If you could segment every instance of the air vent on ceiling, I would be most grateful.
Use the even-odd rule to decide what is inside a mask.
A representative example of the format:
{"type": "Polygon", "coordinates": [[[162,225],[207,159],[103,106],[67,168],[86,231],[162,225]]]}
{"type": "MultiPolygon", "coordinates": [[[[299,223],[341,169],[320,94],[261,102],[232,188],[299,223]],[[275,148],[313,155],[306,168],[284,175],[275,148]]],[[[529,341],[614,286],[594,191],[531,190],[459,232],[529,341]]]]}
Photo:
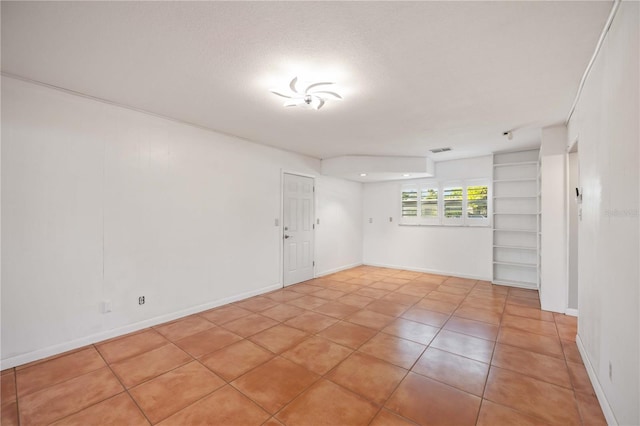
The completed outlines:
{"type": "Polygon", "coordinates": [[[450,151],[453,149],[449,147],[445,147],[443,148],[431,149],[430,151],[435,154],[436,153],[438,153],[450,151]]]}

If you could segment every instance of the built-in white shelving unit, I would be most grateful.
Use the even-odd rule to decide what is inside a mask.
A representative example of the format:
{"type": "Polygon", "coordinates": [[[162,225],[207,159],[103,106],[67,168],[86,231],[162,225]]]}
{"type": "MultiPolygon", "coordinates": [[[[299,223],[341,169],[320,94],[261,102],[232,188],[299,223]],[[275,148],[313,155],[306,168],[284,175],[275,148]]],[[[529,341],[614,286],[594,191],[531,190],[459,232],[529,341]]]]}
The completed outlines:
{"type": "Polygon", "coordinates": [[[538,288],[540,262],[539,251],[540,233],[539,150],[522,151],[494,154],[493,183],[493,283],[533,289],[538,288]]]}

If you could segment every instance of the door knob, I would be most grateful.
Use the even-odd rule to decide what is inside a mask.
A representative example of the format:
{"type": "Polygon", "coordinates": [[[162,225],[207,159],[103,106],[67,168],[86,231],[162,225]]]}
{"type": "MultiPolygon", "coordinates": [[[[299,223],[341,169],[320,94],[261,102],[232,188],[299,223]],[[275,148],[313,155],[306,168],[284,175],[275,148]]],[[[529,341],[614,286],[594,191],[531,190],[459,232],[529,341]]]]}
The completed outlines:
{"type": "Polygon", "coordinates": [[[287,239],[293,236],[288,235],[284,235],[284,239],[287,239]]]}

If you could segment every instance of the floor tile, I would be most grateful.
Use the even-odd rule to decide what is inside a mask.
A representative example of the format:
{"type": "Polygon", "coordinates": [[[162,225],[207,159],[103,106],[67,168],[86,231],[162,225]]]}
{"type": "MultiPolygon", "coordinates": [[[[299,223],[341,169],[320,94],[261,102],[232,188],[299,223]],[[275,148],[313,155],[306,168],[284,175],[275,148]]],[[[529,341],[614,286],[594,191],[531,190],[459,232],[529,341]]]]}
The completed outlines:
{"type": "Polygon", "coordinates": [[[540,353],[549,355],[560,358],[564,358],[564,354],[558,337],[541,335],[504,327],[502,327],[499,332],[497,342],[518,347],[540,353]]]}
{"type": "Polygon", "coordinates": [[[20,423],[24,425],[37,424],[48,424],[122,392],[123,388],[108,367],[100,369],[49,387],[36,392],[27,394],[19,399],[20,423]]]}
{"type": "Polygon", "coordinates": [[[392,292],[396,290],[402,286],[401,284],[387,282],[383,279],[370,285],[369,288],[375,289],[379,289],[392,292]]]}
{"type": "Polygon", "coordinates": [[[279,291],[272,292],[264,295],[264,296],[273,300],[277,302],[282,303],[286,302],[302,297],[300,293],[289,290],[277,290],[279,291]]]}
{"type": "Polygon", "coordinates": [[[416,424],[407,419],[403,418],[396,414],[392,412],[382,408],[370,424],[370,426],[413,426],[416,424]]]}
{"type": "Polygon", "coordinates": [[[558,324],[562,324],[567,326],[571,326],[575,328],[577,328],[577,317],[558,313],[553,313],[553,317],[555,322],[558,324]]]}
{"type": "Polygon", "coordinates": [[[140,354],[167,344],[168,340],[152,328],[144,331],[122,337],[118,339],[113,339],[105,343],[100,344],[96,344],[96,347],[107,363],[113,363],[140,354]]]}
{"type": "Polygon", "coordinates": [[[397,303],[407,306],[410,306],[418,302],[422,298],[420,297],[396,292],[392,292],[381,298],[380,300],[386,300],[397,303]]]}
{"type": "Polygon", "coordinates": [[[359,348],[359,351],[373,356],[403,368],[409,369],[421,355],[426,346],[413,342],[392,336],[381,332],[359,348]]]}
{"type": "Polygon", "coordinates": [[[9,403],[2,404],[0,408],[0,424],[6,426],[19,426],[17,402],[7,402],[9,403]]]}
{"type": "Polygon", "coordinates": [[[398,278],[397,274],[392,277],[387,277],[382,280],[381,281],[385,283],[401,285],[408,283],[410,280],[410,278],[398,278]]]}
{"type": "Polygon", "coordinates": [[[161,347],[125,360],[117,362],[110,366],[126,387],[130,388],[143,382],[187,363],[192,360],[191,356],[171,343],[161,347]]]}
{"type": "Polygon", "coordinates": [[[106,365],[99,353],[92,347],[91,347],[59,357],[43,363],[36,364],[30,367],[16,371],[17,392],[19,397],[35,392],[70,379],[105,367],[106,365]]]}
{"type": "Polygon", "coordinates": [[[201,363],[227,381],[231,381],[250,370],[274,357],[273,353],[247,340],[244,340],[233,344],[213,353],[206,355],[200,359],[201,363]]]}
{"type": "Polygon", "coordinates": [[[579,411],[584,425],[591,426],[606,426],[607,424],[598,400],[595,395],[590,394],[576,393],[575,395],[579,411]]]}
{"type": "Polygon", "coordinates": [[[577,333],[577,327],[573,325],[569,325],[557,322],[556,323],[558,334],[562,340],[571,341],[575,342],[577,333]]]}
{"type": "Polygon", "coordinates": [[[174,342],[181,339],[216,326],[213,323],[199,316],[191,316],[186,318],[163,325],[154,327],[158,332],[168,339],[174,342]]]}
{"type": "Polygon", "coordinates": [[[373,311],[394,317],[398,317],[399,316],[408,309],[406,305],[401,304],[389,301],[384,299],[379,299],[374,301],[367,306],[367,310],[373,311]]]}
{"type": "Polygon", "coordinates": [[[413,307],[416,307],[445,314],[451,314],[458,308],[458,304],[444,301],[427,299],[428,298],[424,298],[413,307]]]}
{"type": "Polygon", "coordinates": [[[249,340],[275,353],[279,353],[295,345],[310,335],[298,329],[281,324],[256,334],[250,337],[249,340]]]}
{"type": "Polygon", "coordinates": [[[252,401],[232,387],[228,385],[173,415],[159,424],[163,426],[208,425],[243,426],[259,426],[271,416],[252,401]]]}
{"type": "Polygon", "coordinates": [[[279,421],[274,417],[272,417],[269,419],[260,426],[285,426],[284,424],[279,421]]]}
{"type": "Polygon", "coordinates": [[[580,418],[577,410],[573,392],[568,389],[532,378],[513,372],[495,367],[491,367],[484,396],[485,399],[510,407],[529,415],[538,417],[550,423],[567,425],[572,424],[580,424],[580,418]]]}
{"type": "Polygon", "coordinates": [[[224,385],[224,381],[198,362],[194,361],[133,388],[129,392],[148,418],[154,424],[164,419],[224,385]]]}
{"type": "Polygon", "coordinates": [[[313,294],[314,297],[317,297],[329,300],[334,300],[339,298],[347,294],[348,293],[337,290],[329,289],[328,289],[324,289],[320,291],[313,294]]]}
{"type": "Polygon", "coordinates": [[[355,291],[353,294],[359,295],[372,298],[377,299],[381,298],[389,294],[389,291],[380,289],[376,289],[368,287],[355,291]]]}
{"type": "Polygon", "coordinates": [[[492,310],[472,307],[467,306],[463,306],[455,311],[454,316],[473,320],[487,323],[495,325],[499,325],[502,315],[492,310]]]}
{"type": "Polygon", "coordinates": [[[401,287],[394,292],[395,293],[408,295],[417,297],[421,299],[425,296],[429,294],[435,288],[437,288],[437,285],[433,286],[433,288],[428,288],[423,286],[418,286],[410,284],[401,287]]]}
{"type": "Polygon", "coordinates": [[[364,285],[366,286],[374,283],[376,280],[371,279],[367,278],[357,277],[358,278],[353,278],[347,281],[347,283],[360,285],[364,285]]]}
{"type": "Polygon", "coordinates": [[[472,359],[446,352],[430,347],[424,353],[416,363],[412,369],[413,372],[420,374],[439,381],[464,391],[481,397],[483,393],[486,380],[489,369],[489,365],[472,359]]]}
{"type": "Polygon", "coordinates": [[[488,340],[496,341],[498,335],[499,327],[495,325],[453,316],[450,318],[444,326],[443,329],[453,331],[488,340]]]}
{"type": "Polygon", "coordinates": [[[307,295],[300,298],[291,301],[286,304],[294,306],[304,309],[310,310],[317,307],[327,303],[327,299],[316,297],[309,295],[307,295]]]}
{"type": "Polygon", "coordinates": [[[86,426],[117,425],[141,426],[150,424],[138,407],[128,394],[124,392],[62,419],[54,423],[55,426],[86,426]]]}
{"type": "Polygon", "coordinates": [[[278,324],[278,322],[270,318],[257,314],[253,314],[224,324],[223,327],[243,337],[248,337],[278,324]]]}
{"type": "Polygon", "coordinates": [[[377,330],[379,330],[383,328],[394,320],[394,317],[365,309],[359,311],[347,318],[349,322],[364,326],[377,330]]]}
{"type": "Polygon", "coordinates": [[[341,303],[359,308],[363,308],[369,304],[377,299],[356,294],[348,294],[336,300],[341,303]]]}
{"type": "Polygon", "coordinates": [[[339,345],[321,337],[313,336],[281,354],[281,356],[300,365],[317,374],[322,375],[326,373],[347,357],[353,350],[343,346],[339,345]]]}
{"type": "Polygon", "coordinates": [[[383,332],[399,337],[419,343],[427,346],[441,329],[434,327],[405,319],[399,318],[394,321],[382,330],[383,332]]]}
{"type": "Polygon", "coordinates": [[[581,355],[575,342],[571,341],[565,341],[561,340],[562,347],[565,357],[566,361],[575,363],[579,364],[583,364],[583,360],[581,355]]]}
{"type": "Polygon", "coordinates": [[[438,290],[430,292],[426,297],[425,295],[425,299],[448,302],[455,304],[460,304],[465,298],[467,294],[454,294],[438,290]]]}
{"type": "Polygon", "coordinates": [[[536,426],[549,425],[540,419],[533,417],[499,404],[497,404],[487,400],[483,400],[478,418],[477,425],[482,426],[512,425],[525,426],[536,426]]]}
{"type": "Polygon", "coordinates": [[[331,301],[313,309],[316,312],[333,317],[338,319],[342,319],[350,315],[359,310],[359,308],[350,305],[346,305],[342,303],[335,301],[331,301]]]}
{"type": "Polygon", "coordinates": [[[530,298],[535,300],[539,300],[539,294],[537,290],[520,289],[516,288],[510,288],[509,293],[510,296],[524,298],[530,298]]]}
{"type": "Polygon", "coordinates": [[[3,405],[7,403],[16,401],[16,381],[15,370],[11,369],[11,371],[7,373],[3,373],[0,377],[0,403],[3,405]]]}
{"type": "Polygon", "coordinates": [[[354,349],[360,347],[363,343],[367,341],[377,333],[375,330],[347,322],[342,321],[318,333],[318,335],[324,337],[337,343],[354,349]]]}
{"type": "Polygon", "coordinates": [[[447,330],[442,330],[432,342],[430,346],[439,349],[469,358],[486,363],[490,362],[495,342],[478,338],[447,330]]]}
{"type": "Polygon", "coordinates": [[[216,326],[214,327],[199,333],[194,334],[177,341],[175,344],[195,358],[200,357],[206,354],[217,350],[243,339],[243,338],[221,327],[216,326]]]}
{"type": "Polygon", "coordinates": [[[378,410],[376,405],[327,380],[321,380],[297,398],[275,416],[288,426],[327,425],[368,425],[378,410]]]}
{"type": "Polygon", "coordinates": [[[255,312],[259,312],[275,306],[280,303],[266,297],[261,296],[257,296],[242,301],[236,302],[235,306],[255,312]]]}
{"type": "Polygon", "coordinates": [[[579,364],[570,362],[566,362],[571,382],[575,391],[575,392],[587,394],[596,395],[592,385],[587,372],[583,364],[579,364]]]}
{"type": "Polygon", "coordinates": [[[501,326],[507,327],[538,334],[553,336],[557,336],[558,334],[555,323],[546,321],[522,317],[508,314],[503,314],[501,326]]]}
{"type": "Polygon", "coordinates": [[[252,314],[252,311],[245,309],[232,305],[226,305],[218,308],[200,313],[199,315],[212,322],[218,325],[221,325],[226,323],[246,316],[252,314]]]}
{"type": "Polygon", "coordinates": [[[507,299],[506,303],[509,304],[513,304],[521,306],[533,308],[540,309],[540,304],[539,300],[531,298],[526,298],[509,296],[507,299]]]}
{"type": "Polygon", "coordinates": [[[460,426],[475,424],[481,401],[478,397],[433,380],[414,373],[409,373],[402,382],[386,404],[385,407],[422,425],[444,425],[449,426],[453,425],[460,426]]]}
{"type": "Polygon", "coordinates": [[[553,313],[523,306],[510,304],[505,306],[505,313],[507,314],[530,318],[538,320],[549,321],[553,322],[554,320],[553,313]]]}
{"type": "Polygon", "coordinates": [[[401,317],[407,319],[417,322],[436,327],[442,327],[447,321],[450,317],[449,315],[424,309],[419,308],[414,306],[402,314],[401,317]]]}
{"type": "Polygon", "coordinates": [[[310,284],[300,283],[302,284],[298,284],[291,286],[287,287],[293,291],[304,294],[311,294],[318,291],[322,290],[322,287],[316,286],[310,284]]]}
{"type": "Polygon", "coordinates": [[[283,322],[289,319],[297,316],[305,312],[305,310],[299,307],[294,306],[285,304],[282,304],[277,306],[270,308],[261,312],[261,314],[277,321],[283,322]]]}
{"type": "Polygon", "coordinates": [[[314,312],[306,311],[306,312],[296,317],[287,320],[284,324],[304,331],[308,333],[316,333],[338,322],[338,319],[314,312]]]}
{"type": "Polygon", "coordinates": [[[368,355],[359,352],[355,352],[348,358],[326,376],[326,378],[378,404],[383,404],[407,373],[407,370],[368,355]]]}
{"type": "Polygon", "coordinates": [[[292,362],[280,357],[276,357],[232,382],[232,385],[271,414],[275,413],[287,404],[318,379],[319,376],[292,362]]]}
{"type": "Polygon", "coordinates": [[[491,364],[501,368],[517,372],[544,381],[571,389],[571,382],[565,361],[561,359],[508,345],[497,343],[491,364]]]}

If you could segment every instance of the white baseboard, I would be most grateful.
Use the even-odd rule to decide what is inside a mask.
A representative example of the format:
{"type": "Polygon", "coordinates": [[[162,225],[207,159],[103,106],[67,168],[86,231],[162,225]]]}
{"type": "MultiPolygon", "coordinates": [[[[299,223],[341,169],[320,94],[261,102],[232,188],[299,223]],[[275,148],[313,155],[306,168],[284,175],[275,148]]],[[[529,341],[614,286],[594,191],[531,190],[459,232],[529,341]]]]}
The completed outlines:
{"type": "Polygon", "coordinates": [[[585,348],[581,340],[580,335],[576,335],[576,343],[591,382],[604,415],[608,425],[613,426],[618,426],[619,424],[616,419],[612,409],[600,384],[594,368],[593,367],[589,359],[585,348]]]}
{"type": "Polygon", "coordinates": [[[483,277],[474,275],[464,274],[460,274],[459,272],[445,271],[432,269],[411,267],[412,266],[397,265],[377,263],[369,263],[365,262],[364,265],[377,267],[381,267],[419,272],[441,275],[463,278],[479,280],[486,281],[491,281],[491,277],[483,277]]]}
{"type": "Polygon", "coordinates": [[[328,270],[316,273],[315,278],[317,278],[335,273],[345,270],[357,267],[363,265],[360,261],[359,263],[355,263],[328,270]]]}
{"type": "Polygon", "coordinates": [[[59,354],[126,334],[130,333],[197,313],[230,303],[248,298],[257,295],[262,294],[282,288],[282,282],[271,285],[232,296],[163,315],[106,331],[97,333],[67,342],[51,346],[11,357],[0,361],[0,369],[3,370],[59,354]]]}
{"type": "Polygon", "coordinates": [[[565,314],[570,316],[577,317],[578,317],[578,309],[568,308],[565,310],[565,314]]]}

